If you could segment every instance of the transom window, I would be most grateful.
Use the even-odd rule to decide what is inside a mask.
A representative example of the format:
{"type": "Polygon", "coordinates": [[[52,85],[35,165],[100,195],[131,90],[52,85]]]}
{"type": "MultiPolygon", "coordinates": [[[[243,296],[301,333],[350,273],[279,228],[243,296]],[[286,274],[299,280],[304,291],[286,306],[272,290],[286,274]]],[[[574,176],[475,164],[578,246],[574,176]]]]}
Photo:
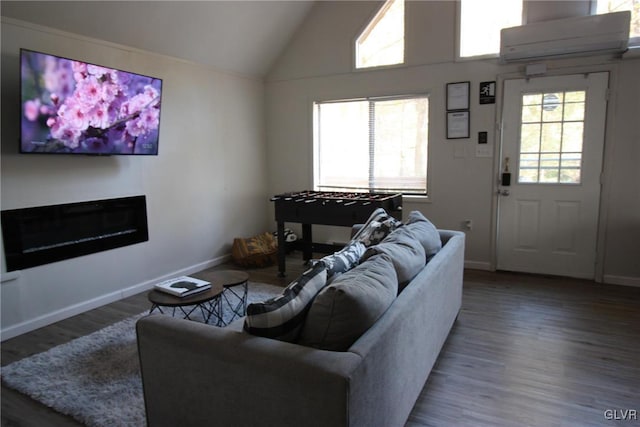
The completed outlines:
{"type": "Polygon", "coordinates": [[[427,95],[333,101],[314,103],[314,189],[320,191],[359,191],[398,192],[421,195],[427,195],[427,177],[429,110],[429,102],[427,95]]]}
{"type": "Polygon", "coordinates": [[[404,10],[404,0],[387,0],[376,15],[360,35],[356,41],[356,68],[367,68],[381,66],[400,64],[404,63],[405,14],[404,10]]]}
{"type": "Polygon", "coordinates": [[[460,49],[459,54],[460,58],[477,56],[496,55],[500,50],[500,29],[522,25],[523,2],[515,0],[460,0],[460,49]]]}
{"type": "Polygon", "coordinates": [[[629,44],[630,45],[640,46],[640,0],[597,0],[597,13],[600,14],[614,12],[624,11],[628,10],[631,11],[630,37],[629,44]]]}
{"type": "Polygon", "coordinates": [[[522,112],[518,178],[518,183],[542,183],[579,184],[581,180],[581,173],[585,109],[585,91],[564,91],[566,92],[530,93],[522,95],[522,112]]]}
{"type": "MultiPolygon", "coordinates": [[[[523,24],[524,7],[531,7],[531,2],[526,3],[516,0],[460,0],[459,7],[459,58],[482,56],[496,56],[500,49],[500,29],[517,26],[523,24]]],[[[592,13],[600,14],[627,10],[631,11],[631,21],[629,46],[640,46],[640,0],[593,0],[592,13]]],[[[543,3],[533,2],[537,6],[543,3]]],[[[549,4],[553,2],[545,2],[549,4]]]]}

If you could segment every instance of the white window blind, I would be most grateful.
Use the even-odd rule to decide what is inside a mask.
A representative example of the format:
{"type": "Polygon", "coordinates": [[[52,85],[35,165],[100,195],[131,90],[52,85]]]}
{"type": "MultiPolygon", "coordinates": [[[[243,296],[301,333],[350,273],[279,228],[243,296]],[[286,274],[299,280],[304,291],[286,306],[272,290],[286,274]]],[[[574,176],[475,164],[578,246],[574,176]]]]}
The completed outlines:
{"type": "Polygon", "coordinates": [[[429,104],[427,95],[346,100],[316,103],[314,107],[314,188],[321,191],[369,191],[427,195],[427,184],[429,104]]]}

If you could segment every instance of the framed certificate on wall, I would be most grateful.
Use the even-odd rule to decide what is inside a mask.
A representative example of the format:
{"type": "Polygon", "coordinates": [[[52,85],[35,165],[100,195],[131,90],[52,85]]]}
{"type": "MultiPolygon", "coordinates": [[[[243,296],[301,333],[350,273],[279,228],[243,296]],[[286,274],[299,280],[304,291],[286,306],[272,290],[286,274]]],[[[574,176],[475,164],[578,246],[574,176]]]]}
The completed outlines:
{"type": "Polygon", "coordinates": [[[447,113],[447,139],[456,139],[469,138],[469,128],[470,116],[469,111],[451,111],[447,113]]]}
{"type": "Polygon", "coordinates": [[[446,87],[446,107],[447,111],[458,110],[468,110],[470,103],[470,81],[462,82],[448,83],[446,87]]]}

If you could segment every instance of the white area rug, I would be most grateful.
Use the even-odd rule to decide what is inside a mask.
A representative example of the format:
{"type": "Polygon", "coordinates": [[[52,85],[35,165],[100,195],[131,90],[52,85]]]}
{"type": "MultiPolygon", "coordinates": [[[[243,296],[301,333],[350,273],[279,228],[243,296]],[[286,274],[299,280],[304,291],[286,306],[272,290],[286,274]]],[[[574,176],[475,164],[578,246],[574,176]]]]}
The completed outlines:
{"type": "MultiPolygon", "coordinates": [[[[134,323],[148,312],[146,312],[129,318],[98,331],[3,367],[1,373],[4,384],[21,392],[61,413],[69,415],[88,426],[145,426],[146,422],[134,323]]],[[[250,282],[248,300],[252,302],[265,300],[281,292],[282,288],[271,285],[250,282]]],[[[227,309],[224,315],[226,319],[230,314],[227,309]]]]}

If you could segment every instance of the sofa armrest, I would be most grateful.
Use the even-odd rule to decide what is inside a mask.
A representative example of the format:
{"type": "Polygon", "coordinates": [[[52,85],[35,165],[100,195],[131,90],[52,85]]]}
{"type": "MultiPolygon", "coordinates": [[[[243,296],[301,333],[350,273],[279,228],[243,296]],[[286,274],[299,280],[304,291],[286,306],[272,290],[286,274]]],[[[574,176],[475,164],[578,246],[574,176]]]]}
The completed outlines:
{"type": "Polygon", "coordinates": [[[360,356],[347,352],[328,352],[291,344],[163,315],[152,315],[139,319],[136,328],[148,426],[203,425],[231,425],[238,426],[269,425],[282,425],[284,420],[289,425],[348,425],[348,397],[350,376],[360,362],[360,356]]]}

